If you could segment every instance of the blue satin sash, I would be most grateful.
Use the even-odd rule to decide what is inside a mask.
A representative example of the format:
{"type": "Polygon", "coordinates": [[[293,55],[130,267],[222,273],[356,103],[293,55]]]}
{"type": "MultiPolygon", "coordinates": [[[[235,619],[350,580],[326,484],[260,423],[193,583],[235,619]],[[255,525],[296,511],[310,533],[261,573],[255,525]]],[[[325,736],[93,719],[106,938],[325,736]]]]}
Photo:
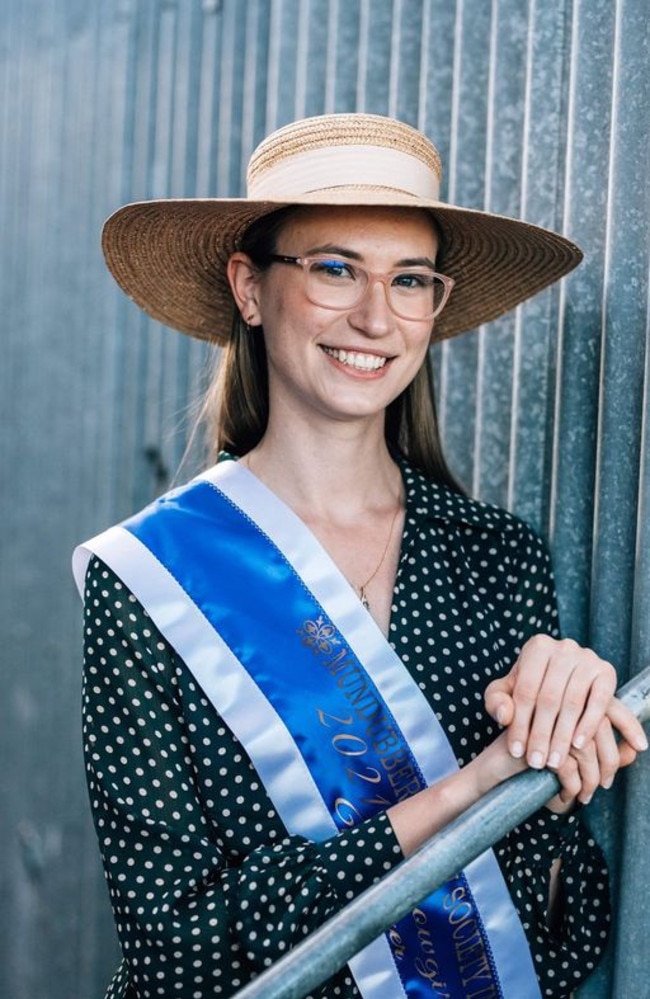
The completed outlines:
{"type": "MultiPolygon", "coordinates": [[[[457,767],[450,745],[424,696],[343,577],[306,526],[244,467],[226,461],[182,489],[169,493],[132,518],[88,543],[76,554],[79,585],[91,550],[115,569],[195,675],[208,697],[245,747],[288,830],[319,842],[430,785],[457,767]]],[[[525,935],[492,852],[488,851],[349,963],[364,999],[426,999],[539,999],[540,993],[525,935]]]]}

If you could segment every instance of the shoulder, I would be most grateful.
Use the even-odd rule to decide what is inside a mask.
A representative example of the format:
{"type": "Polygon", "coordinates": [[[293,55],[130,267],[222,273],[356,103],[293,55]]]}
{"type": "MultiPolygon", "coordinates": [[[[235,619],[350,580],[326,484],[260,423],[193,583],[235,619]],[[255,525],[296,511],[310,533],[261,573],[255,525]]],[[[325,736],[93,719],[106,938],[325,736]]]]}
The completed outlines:
{"type": "Polygon", "coordinates": [[[175,487],[156,497],[140,510],[77,546],[73,555],[73,573],[80,593],[90,558],[94,555],[111,565],[141,561],[144,550],[158,550],[166,545],[181,547],[188,542],[188,537],[194,537],[202,520],[216,517],[214,504],[217,491],[209,484],[214,478],[215,465],[186,483],[175,487]]]}
{"type": "Polygon", "coordinates": [[[526,541],[536,546],[545,546],[535,530],[519,517],[505,509],[468,496],[430,479],[418,470],[404,462],[402,468],[407,494],[407,511],[418,519],[442,522],[457,525],[471,534],[491,536],[516,544],[526,541]]]}
{"type": "Polygon", "coordinates": [[[407,465],[402,467],[407,493],[407,509],[408,527],[422,539],[429,538],[432,546],[439,548],[441,542],[448,549],[452,549],[486,586],[493,586],[498,579],[502,588],[509,590],[523,585],[538,586],[545,592],[554,591],[552,564],[547,544],[534,529],[519,517],[504,509],[464,495],[430,479],[417,470],[407,465]]]}
{"type": "Polygon", "coordinates": [[[90,551],[84,576],[82,597],[86,616],[98,616],[105,627],[114,626],[114,621],[119,621],[121,628],[123,622],[126,631],[131,625],[149,617],[147,612],[109,562],[90,551]]]}
{"type": "Polygon", "coordinates": [[[557,606],[553,569],[546,543],[525,521],[506,510],[466,496],[427,478],[416,470],[407,468],[404,473],[407,490],[408,529],[418,536],[420,542],[410,546],[427,564],[431,558],[454,569],[449,579],[463,586],[471,585],[482,598],[503,608],[503,623],[507,622],[509,633],[519,636],[519,646],[529,635],[538,631],[557,632],[557,606]]]}

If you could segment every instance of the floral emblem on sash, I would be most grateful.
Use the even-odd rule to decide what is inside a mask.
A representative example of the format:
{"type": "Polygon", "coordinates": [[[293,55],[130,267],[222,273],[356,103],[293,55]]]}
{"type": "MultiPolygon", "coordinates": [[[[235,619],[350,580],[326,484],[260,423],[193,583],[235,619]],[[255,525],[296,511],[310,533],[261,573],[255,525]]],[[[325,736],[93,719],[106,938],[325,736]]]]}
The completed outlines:
{"type": "Polygon", "coordinates": [[[326,654],[333,652],[335,646],[341,645],[341,641],[337,636],[336,628],[320,615],[316,620],[306,620],[301,628],[297,629],[297,634],[301,636],[302,644],[311,648],[315,656],[321,653],[326,654]]]}

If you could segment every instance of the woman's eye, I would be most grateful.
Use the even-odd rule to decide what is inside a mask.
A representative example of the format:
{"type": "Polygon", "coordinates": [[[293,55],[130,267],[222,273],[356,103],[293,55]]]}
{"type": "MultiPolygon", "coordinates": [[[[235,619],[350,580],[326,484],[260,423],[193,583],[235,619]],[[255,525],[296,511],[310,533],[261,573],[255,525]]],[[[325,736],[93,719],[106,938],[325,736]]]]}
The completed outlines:
{"type": "Polygon", "coordinates": [[[349,265],[342,261],[334,260],[319,260],[312,263],[311,272],[316,276],[328,279],[353,279],[355,276],[353,269],[349,265]]]}
{"type": "Polygon", "coordinates": [[[405,272],[401,274],[396,275],[392,282],[395,287],[407,290],[417,290],[430,288],[433,282],[433,278],[429,275],[422,273],[405,272]]]}

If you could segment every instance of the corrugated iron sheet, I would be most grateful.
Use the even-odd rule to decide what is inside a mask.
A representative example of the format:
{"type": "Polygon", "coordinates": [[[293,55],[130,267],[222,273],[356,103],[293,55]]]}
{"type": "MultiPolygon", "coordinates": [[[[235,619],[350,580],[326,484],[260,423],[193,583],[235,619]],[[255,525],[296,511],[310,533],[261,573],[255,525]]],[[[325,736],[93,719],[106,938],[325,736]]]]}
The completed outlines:
{"type": "MultiPolygon", "coordinates": [[[[147,320],[117,292],[103,267],[97,239],[103,218],[121,203],[150,196],[240,195],[248,153],[267,131],[300,115],[359,109],[394,114],[424,129],[437,142],[445,163],[445,197],[560,228],[584,246],[587,260],[569,279],[504,320],[435,349],[434,359],[445,437],[453,467],[473,492],[518,511],[549,537],[554,551],[565,630],[615,661],[622,680],[650,661],[650,382],[648,284],[650,253],[650,21],[646,0],[249,0],[4,0],[0,33],[0,295],[3,342],[0,382],[3,697],[0,702],[0,899],[0,994],[17,999],[100,997],[116,956],[114,936],[87,811],[79,749],[79,610],[67,569],[72,544],[141,505],[171,480],[185,448],[192,419],[187,403],[205,376],[206,349],[147,320]]],[[[646,761],[589,811],[613,866],[619,922],[608,960],[580,994],[589,998],[647,999],[649,922],[646,838],[650,778],[646,761]]]]}

